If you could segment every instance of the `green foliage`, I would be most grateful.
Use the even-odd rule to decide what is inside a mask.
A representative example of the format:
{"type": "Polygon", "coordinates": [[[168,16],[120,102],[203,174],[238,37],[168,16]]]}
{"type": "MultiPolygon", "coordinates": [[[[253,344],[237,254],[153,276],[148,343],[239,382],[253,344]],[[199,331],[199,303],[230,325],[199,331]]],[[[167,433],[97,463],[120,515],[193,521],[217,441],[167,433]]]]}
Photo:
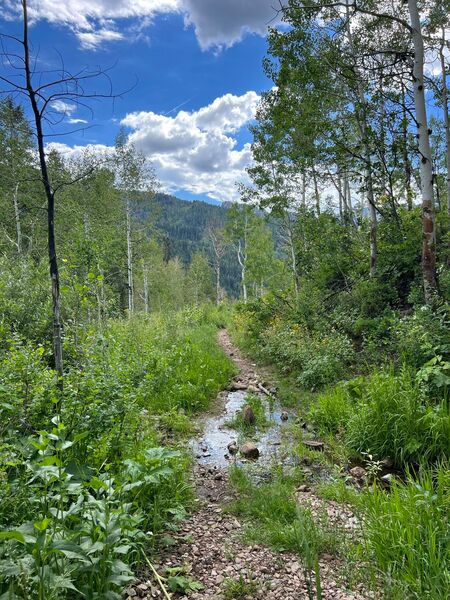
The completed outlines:
{"type": "Polygon", "coordinates": [[[314,424],[318,427],[321,433],[332,433],[337,434],[345,430],[354,410],[354,403],[351,398],[345,385],[339,385],[319,395],[309,411],[309,417],[314,424]]]}
{"type": "Polygon", "coordinates": [[[282,370],[288,373],[294,372],[298,374],[298,383],[305,388],[311,390],[332,383],[346,375],[348,367],[354,357],[354,353],[351,342],[345,335],[335,331],[328,334],[315,334],[299,325],[276,321],[264,331],[264,344],[263,355],[280,366],[282,370]]]}
{"type": "Polygon", "coordinates": [[[185,569],[182,567],[175,567],[166,569],[167,575],[166,579],[169,590],[175,593],[180,593],[187,594],[202,590],[204,586],[187,575],[185,569]]]}
{"type": "Polygon", "coordinates": [[[240,574],[238,579],[228,578],[225,579],[222,585],[224,598],[227,600],[241,600],[249,596],[251,597],[258,592],[258,586],[256,581],[248,580],[241,574],[240,574]]]}
{"type": "MultiPolygon", "coordinates": [[[[266,544],[280,551],[290,551],[298,553],[302,558],[309,561],[312,552],[315,556],[326,550],[336,551],[335,539],[327,530],[325,521],[320,527],[313,521],[310,511],[299,507],[294,497],[295,486],[299,480],[285,475],[281,472],[275,474],[272,482],[263,485],[255,486],[243,471],[236,468],[231,471],[231,483],[239,493],[239,497],[231,503],[229,510],[247,519],[248,526],[244,535],[249,542],[266,544]]],[[[308,562],[308,568],[313,566],[308,562]]]]}
{"type": "MultiPolygon", "coordinates": [[[[234,368],[217,344],[217,325],[223,322],[224,312],[203,306],[164,316],[159,315],[69,329],[65,338],[66,372],[64,392],[61,396],[46,348],[14,337],[1,350],[0,501],[0,592],[19,598],[59,599],[81,594],[90,599],[119,598],[127,582],[131,580],[145,550],[156,544],[161,531],[176,528],[192,504],[193,492],[187,477],[189,460],[184,450],[159,447],[160,439],[174,433],[185,435],[190,432],[188,415],[205,408],[234,372],[234,368]],[[51,419],[53,428],[46,429],[51,419]]],[[[169,585],[192,590],[198,585],[181,574],[174,574],[169,585]]]]}
{"type": "Polygon", "coordinates": [[[375,373],[365,381],[361,381],[360,391],[355,387],[354,392],[360,394],[347,427],[346,442],[353,450],[369,452],[376,458],[380,459],[390,456],[400,465],[410,462],[433,461],[447,455],[450,436],[450,417],[448,404],[444,401],[436,405],[428,401],[410,369],[405,368],[396,376],[388,372],[375,373]]]}
{"type": "Polygon", "coordinates": [[[438,600],[445,597],[450,585],[448,521],[450,490],[450,472],[448,463],[441,463],[433,470],[424,470],[416,477],[409,475],[405,484],[397,482],[388,493],[375,487],[371,493],[365,496],[366,513],[364,523],[364,528],[368,551],[375,561],[377,567],[385,576],[383,583],[388,597],[438,600]]]}
{"type": "Polygon", "coordinates": [[[269,424],[266,414],[264,403],[260,396],[253,394],[247,394],[245,398],[246,406],[250,407],[255,418],[254,423],[248,423],[244,418],[243,409],[237,412],[233,419],[225,424],[231,428],[238,430],[240,432],[248,434],[254,433],[255,431],[267,428],[269,424]]]}
{"type": "Polygon", "coordinates": [[[310,418],[322,433],[339,433],[343,442],[352,450],[361,453],[370,453],[377,459],[391,457],[400,465],[415,462],[428,461],[432,462],[445,456],[448,451],[448,439],[450,439],[450,415],[447,401],[442,401],[436,404],[428,400],[420,384],[412,371],[405,367],[397,376],[390,371],[376,372],[369,377],[356,379],[319,395],[309,411],[310,418]]]}

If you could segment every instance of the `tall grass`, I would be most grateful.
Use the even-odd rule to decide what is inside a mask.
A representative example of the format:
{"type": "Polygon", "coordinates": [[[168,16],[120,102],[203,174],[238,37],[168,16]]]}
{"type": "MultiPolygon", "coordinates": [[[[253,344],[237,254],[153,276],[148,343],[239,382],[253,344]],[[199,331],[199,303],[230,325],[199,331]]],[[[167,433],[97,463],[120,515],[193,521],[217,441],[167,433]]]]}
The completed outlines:
{"type": "Polygon", "coordinates": [[[423,600],[442,600],[447,597],[450,589],[450,544],[449,527],[450,505],[450,471],[448,463],[441,463],[433,470],[425,470],[416,478],[409,476],[406,484],[396,483],[389,492],[374,488],[373,493],[365,495],[365,513],[364,530],[369,555],[374,558],[377,568],[383,573],[388,597],[423,600]]]}
{"type": "Polygon", "coordinates": [[[399,464],[430,462],[445,456],[449,451],[450,429],[450,418],[448,403],[443,402],[437,405],[428,402],[411,369],[403,368],[399,374],[395,375],[391,372],[378,372],[369,377],[364,385],[361,398],[355,406],[347,428],[346,440],[349,446],[360,452],[370,452],[376,457],[381,458],[390,456],[399,464]]]}
{"type": "Polygon", "coordinates": [[[450,417],[448,401],[442,400],[439,404],[429,401],[411,369],[403,368],[398,375],[390,371],[379,371],[366,378],[360,378],[339,386],[320,395],[308,414],[321,433],[341,433],[341,438],[350,450],[358,452],[368,452],[378,459],[392,457],[400,467],[411,463],[432,462],[448,455],[450,435],[450,417]]]}

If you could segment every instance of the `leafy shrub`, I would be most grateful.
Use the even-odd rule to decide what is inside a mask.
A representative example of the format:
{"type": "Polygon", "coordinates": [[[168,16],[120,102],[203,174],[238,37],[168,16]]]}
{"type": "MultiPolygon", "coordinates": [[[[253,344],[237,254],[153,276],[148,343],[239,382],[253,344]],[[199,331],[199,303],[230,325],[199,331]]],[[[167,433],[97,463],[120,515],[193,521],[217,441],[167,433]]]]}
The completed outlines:
{"type": "Polygon", "coordinates": [[[395,483],[389,492],[382,491],[375,487],[373,493],[365,495],[365,510],[364,529],[369,555],[374,557],[378,568],[386,575],[386,586],[395,597],[402,598],[440,600],[445,597],[450,587],[448,520],[450,505],[450,471],[448,463],[441,463],[435,471],[427,470],[420,473],[418,478],[410,476],[405,484],[395,483]]]}
{"type": "Polygon", "coordinates": [[[105,472],[86,478],[82,476],[95,472],[84,464],[75,469],[69,458],[75,442],[67,439],[65,427],[55,416],[53,429],[49,432],[42,431],[37,439],[30,439],[36,452],[25,464],[29,478],[27,489],[32,519],[13,528],[0,532],[0,591],[5,592],[8,597],[47,600],[63,598],[71,590],[91,599],[104,597],[120,599],[123,587],[134,578],[132,571],[151,535],[168,526],[173,526],[184,514],[184,508],[193,494],[185,481],[186,461],[179,452],[161,448],[146,449],[134,460],[126,460],[116,478],[105,472]]]}
{"type": "Polygon", "coordinates": [[[450,356],[450,309],[448,305],[443,305],[436,309],[427,306],[423,306],[415,310],[413,314],[402,319],[398,324],[394,333],[394,337],[398,354],[406,363],[419,368],[438,354],[444,357],[450,356]]]}
{"type": "Polygon", "coordinates": [[[349,365],[354,357],[354,350],[348,337],[336,331],[325,334],[321,332],[314,334],[310,333],[298,325],[286,324],[276,320],[271,327],[264,334],[265,341],[264,354],[278,365],[283,371],[298,374],[298,383],[308,389],[317,389],[327,384],[332,383],[345,376],[349,365]]]}
{"type": "Polygon", "coordinates": [[[359,452],[370,452],[376,458],[392,457],[399,464],[411,462],[432,461],[444,456],[448,451],[448,441],[450,437],[450,417],[447,403],[443,402],[437,405],[430,405],[412,371],[404,367],[397,377],[391,372],[381,372],[373,374],[365,380],[360,380],[360,397],[349,420],[345,439],[349,446],[359,452]]]}

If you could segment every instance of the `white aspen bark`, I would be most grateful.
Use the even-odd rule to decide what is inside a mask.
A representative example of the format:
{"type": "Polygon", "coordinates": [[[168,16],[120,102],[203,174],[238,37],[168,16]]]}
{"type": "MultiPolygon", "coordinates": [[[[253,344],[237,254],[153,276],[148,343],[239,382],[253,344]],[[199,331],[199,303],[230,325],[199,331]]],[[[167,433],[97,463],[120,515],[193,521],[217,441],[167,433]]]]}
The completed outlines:
{"type": "Polygon", "coordinates": [[[414,49],[414,68],[413,72],[414,84],[414,100],[418,133],[417,133],[420,158],[420,183],[422,199],[422,228],[423,234],[422,267],[425,302],[430,303],[437,289],[436,276],[436,242],[432,157],[426,107],[424,80],[424,46],[417,0],[408,0],[408,4],[414,49]]]}
{"type": "Polygon", "coordinates": [[[306,173],[305,169],[303,169],[302,174],[302,193],[301,202],[302,208],[306,208],[306,173]]]}
{"type": "Polygon", "coordinates": [[[16,228],[17,244],[17,248],[19,256],[21,256],[23,252],[22,235],[20,215],[20,212],[18,204],[18,195],[19,183],[16,184],[13,194],[13,200],[15,219],[16,228]]]}
{"type": "Polygon", "coordinates": [[[241,281],[242,287],[244,304],[247,302],[247,296],[246,273],[246,254],[242,250],[242,245],[241,240],[239,240],[237,250],[237,255],[239,264],[241,268],[241,281]]]}
{"type": "Polygon", "coordinates": [[[449,108],[448,95],[447,78],[445,57],[444,53],[445,41],[445,29],[443,29],[442,34],[443,35],[442,44],[440,48],[440,58],[442,74],[442,98],[444,117],[444,122],[446,137],[446,157],[447,179],[447,211],[450,218],[450,127],[449,108]]]}
{"type": "Polygon", "coordinates": [[[149,304],[148,283],[148,270],[147,266],[143,263],[143,286],[144,310],[145,314],[148,314],[149,310],[149,304]]]}
{"type": "MultiPolygon", "coordinates": [[[[377,241],[377,217],[375,205],[371,151],[368,135],[366,98],[363,83],[355,65],[355,73],[357,84],[357,91],[359,102],[359,106],[355,111],[358,127],[359,128],[364,149],[365,174],[367,201],[369,213],[370,229],[370,263],[369,272],[371,277],[375,277],[376,271],[378,254],[377,241]]],[[[351,31],[349,4],[349,0],[347,0],[346,6],[347,20],[346,28],[349,45],[352,54],[355,59],[356,56],[354,46],[353,35],[351,31]]]]}
{"type": "Polygon", "coordinates": [[[338,197],[338,201],[339,217],[341,222],[344,221],[344,209],[345,201],[344,197],[345,193],[345,184],[343,189],[341,174],[338,171],[338,180],[337,185],[338,197]]]}
{"type": "Polygon", "coordinates": [[[316,207],[316,210],[317,216],[320,216],[321,209],[320,208],[320,194],[318,186],[317,177],[317,175],[315,170],[313,167],[313,173],[314,191],[316,207]]]}
{"type": "Polygon", "coordinates": [[[131,204],[129,199],[127,196],[126,203],[126,229],[127,251],[127,275],[128,297],[128,309],[129,313],[128,316],[131,317],[134,311],[134,298],[133,275],[133,264],[132,247],[131,224],[131,204]]]}
{"type": "Polygon", "coordinates": [[[405,199],[407,204],[408,210],[412,210],[413,206],[413,195],[411,185],[411,164],[408,151],[408,117],[406,108],[405,87],[402,81],[401,89],[402,107],[402,119],[403,155],[403,164],[405,179],[405,199]]]}
{"type": "Polygon", "coordinates": [[[296,255],[295,251],[294,240],[292,229],[292,225],[289,214],[286,210],[284,216],[285,225],[287,232],[287,236],[289,248],[291,256],[291,266],[293,278],[295,295],[298,299],[300,285],[299,278],[296,255]]]}

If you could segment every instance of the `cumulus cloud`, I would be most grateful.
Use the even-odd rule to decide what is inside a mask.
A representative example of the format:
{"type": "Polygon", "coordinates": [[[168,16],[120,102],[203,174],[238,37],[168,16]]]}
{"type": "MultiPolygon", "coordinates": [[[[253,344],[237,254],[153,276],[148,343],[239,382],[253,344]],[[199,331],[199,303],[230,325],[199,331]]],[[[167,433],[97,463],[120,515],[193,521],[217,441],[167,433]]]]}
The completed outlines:
{"type": "MultiPolygon", "coordinates": [[[[203,49],[229,47],[243,38],[246,33],[266,34],[268,24],[277,22],[277,14],[272,0],[39,0],[29,0],[29,16],[32,21],[46,20],[52,23],[63,24],[70,28],[79,39],[81,47],[87,49],[96,49],[106,42],[117,41],[125,39],[147,39],[142,33],[142,29],[149,26],[156,15],[174,13],[183,15],[186,26],[193,26],[200,45],[203,49]],[[119,30],[117,23],[119,19],[129,20],[124,29],[119,30]]],[[[4,17],[10,19],[20,17],[20,0],[4,0],[4,17]]]]}
{"type": "MultiPolygon", "coordinates": [[[[193,112],[181,111],[174,116],[162,115],[151,112],[137,112],[129,114],[120,123],[130,129],[129,140],[151,160],[164,190],[173,193],[181,190],[223,201],[235,201],[239,198],[236,182],[247,182],[246,168],[251,162],[251,153],[250,144],[246,144],[240,149],[234,135],[254,117],[259,97],[253,90],[241,96],[227,94],[215,100],[209,105],[193,112]]],[[[48,147],[56,150],[69,159],[78,156],[85,151],[100,156],[110,155],[113,151],[112,147],[96,144],[72,147],[61,143],[51,143],[48,147]]]]}
{"type": "Polygon", "coordinates": [[[185,23],[194,27],[200,45],[204,50],[213,47],[229,47],[243,38],[246,33],[256,33],[262,35],[266,33],[268,24],[273,24],[279,21],[273,0],[215,0],[184,0],[185,18],[185,23]]]}
{"type": "Polygon", "coordinates": [[[250,144],[246,144],[242,149],[236,149],[237,142],[233,135],[254,117],[259,99],[258,95],[252,90],[241,96],[228,94],[216,99],[209,105],[193,112],[181,111],[175,116],[162,115],[151,112],[137,112],[129,114],[122,120],[122,124],[132,129],[128,140],[152,160],[159,178],[166,190],[174,192],[182,188],[194,194],[206,194],[215,199],[222,200],[237,200],[236,182],[246,180],[245,168],[250,164],[251,158],[250,144]]]}

